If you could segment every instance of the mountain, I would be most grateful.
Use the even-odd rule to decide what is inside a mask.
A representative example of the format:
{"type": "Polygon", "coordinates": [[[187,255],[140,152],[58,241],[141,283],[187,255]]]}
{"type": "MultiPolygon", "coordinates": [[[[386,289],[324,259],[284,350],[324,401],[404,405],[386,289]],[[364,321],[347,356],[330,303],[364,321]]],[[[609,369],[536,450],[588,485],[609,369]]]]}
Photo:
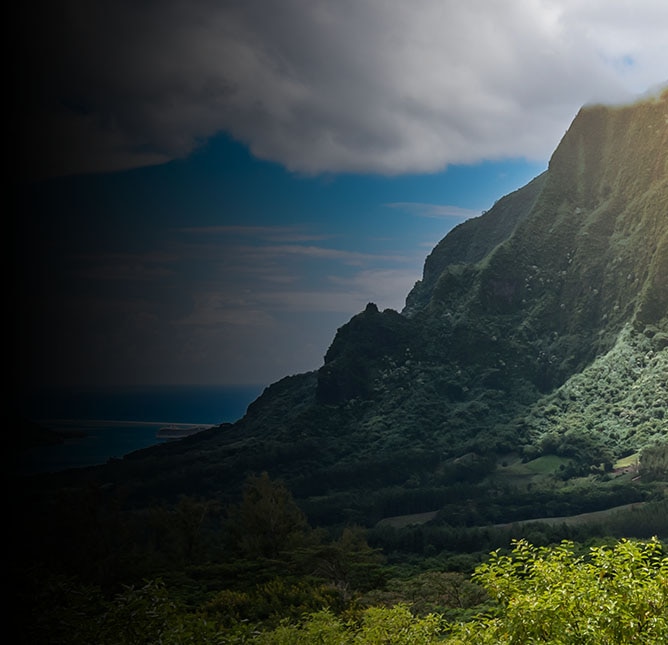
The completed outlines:
{"type": "Polygon", "coordinates": [[[66,484],[87,479],[119,487],[137,504],[186,495],[234,499],[248,474],[265,472],[284,481],[315,524],[353,521],[368,525],[387,515],[436,510],[452,498],[455,484],[484,482],[507,460],[529,461],[544,456],[554,456],[569,476],[609,467],[618,458],[668,440],[668,89],[658,95],[627,106],[590,105],[580,110],[552,156],[547,170],[524,187],[498,201],[490,210],[455,227],[426,257],[423,276],[407,296],[404,311],[380,310],[372,303],[338,330],[319,370],[287,377],[269,386],[239,421],[145,450],[100,467],[53,477],[66,484]]]}

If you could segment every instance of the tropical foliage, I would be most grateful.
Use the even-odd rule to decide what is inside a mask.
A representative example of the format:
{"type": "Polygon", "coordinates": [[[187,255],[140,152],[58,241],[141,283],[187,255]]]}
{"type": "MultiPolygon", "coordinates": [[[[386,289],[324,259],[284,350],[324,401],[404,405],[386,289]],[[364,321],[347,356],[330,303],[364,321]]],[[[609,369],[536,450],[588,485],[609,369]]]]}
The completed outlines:
{"type": "Polygon", "coordinates": [[[242,621],[223,622],[210,607],[189,608],[170,597],[163,583],[153,581],[139,588],[126,588],[108,600],[95,589],[76,588],[63,584],[59,587],[60,605],[53,614],[40,615],[38,623],[26,626],[35,642],[112,645],[135,645],[140,643],[189,644],[197,645],[254,643],[260,645],[340,645],[346,643],[364,645],[429,645],[439,643],[458,645],[546,643],[556,645],[662,645],[668,638],[668,557],[661,543],[654,539],[646,542],[623,540],[611,546],[590,548],[586,553],[568,541],[552,547],[536,547],[523,540],[516,541],[510,554],[494,551],[487,562],[477,567],[472,577],[495,602],[478,605],[485,612],[465,622],[451,622],[438,613],[417,613],[406,603],[335,612],[325,605],[293,619],[284,619],[271,628],[242,621]]]}
{"type": "MultiPolygon", "coordinates": [[[[668,135],[665,91],[660,97],[631,106],[583,108],[556,150],[545,173],[480,216],[455,228],[427,257],[423,278],[410,293],[405,311],[380,310],[372,303],[338,330],[319,370],[282,379],[268,387],[239,421],[137,452],[99,467],[12,480],[8,512],[12,612],[25,643],[156,643],[451,643],[656,644],[666,642],[666,567],[668,455],[668,135]]],[[[42,439],[34,428],[21,450],[42,439]]]]}

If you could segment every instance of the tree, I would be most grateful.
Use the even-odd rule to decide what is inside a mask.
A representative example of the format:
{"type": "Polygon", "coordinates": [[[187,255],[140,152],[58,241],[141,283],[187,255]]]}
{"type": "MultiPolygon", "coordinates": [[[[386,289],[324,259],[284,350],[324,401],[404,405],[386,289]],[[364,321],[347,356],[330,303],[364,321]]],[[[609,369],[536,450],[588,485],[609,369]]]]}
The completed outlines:
{"type": "Polygon", "coordinates": [[[341,645],[345,643],[354,643],[360,645],[430,645],[442,642],[443,621],[438,616],[431,614],[421,618],[415,617],[404,604],[390,608],[370,607],[363,612],[359,621],[344,622],[329,611],[325,610],[311,614],[299,625],[284,624],[272,631],[260,633],[253,642],[263,645],[311,645],[316,642],[325,645],[341,645]]]}
{"type": "Polygon", "coordinates": [[[332,542],[315,544],[309,548],[302,551],[303,566],[307,567],[313,575],[324,579],[339,591],[344,601],[348,602],[352,597],[353,591],[368,590],[381,585],[385,579],[381,565],[384,559],[379,549],[375,549],[369,546],[366,539],[364,529],[360,527],[346,527],[339,538],[332,542]]]}
{"type": "Polygon", "coordinates": [[[516,541],[511,555],[501,555],[499,551],[492,553],[489,561],[476,569],[473,579],[483,585],[491,596],[499,602],[496,614],[457,626],[448,641],[453,644],[476,643],[482,644],[547,643],[563,645],[658,645],[668,642],[668,560],[659,541],[654,538],[646,543],[623,540],[610,547],[594,547],[587,556],[577,555],[573,542],[564,542],[556,547],[535,547],[523,540],[516,541]]]}
{"type": "Polygon", "coordinates": [[[305,515],[295,502],[289,489],[280,481],[272,481],[266,472],[258,476],[250,476],[246,482],[241,503],[229,509],[230,529],[238,547],[247,558],[276,558],[283,552],[292,550],[303,543],[309,526],[305,515]]]}
{"type": "Polygon", "coordinates": [[[201,545],[201,538],[202,528],[207,516],[218,509],[217,502],[210,500],[199,500],[188,496],[182,495],[179,499],[177,506],[175,507],[174,526],[179,535],[183,556],[186,562],[192,561],[201,545]]]}
{"type": "Polygon", "coordinates": [[[395,595],[410,603],[411,610],[418,615],[425,615],[429,613],[442,613],[446,615],[453,615],[458,612],[460,616],[487,600],[487,595],[481,587],[472,583],[468,576],[459,572],[441,571],[426,571],[406,580],[398,579],[394,580],[392,587],[395,595]]]}
{"type": "Polygon", "coordinates": [[[190,611],[175,601],[161,581],[148,581],[139,587],[125,586],[112,597],[106,597],[99,588],[81,585],[73,581],[60,579],[52,582],[52,587],[42,592],[51,596],[51,601],[40,605],[40,610],[35,612],[32,620],[17,625],[11,641],[36,645],[139,645],[195,645],[220,643],[221,630],[219,626],[202,614],[190,611]]]}
{"type": "Polygon", "coordinates": [[[668,479],[668,443],[665,443],[646,447],[642,452],[640,456],[639,472],[644,481],[664,480],[668,479]]]}

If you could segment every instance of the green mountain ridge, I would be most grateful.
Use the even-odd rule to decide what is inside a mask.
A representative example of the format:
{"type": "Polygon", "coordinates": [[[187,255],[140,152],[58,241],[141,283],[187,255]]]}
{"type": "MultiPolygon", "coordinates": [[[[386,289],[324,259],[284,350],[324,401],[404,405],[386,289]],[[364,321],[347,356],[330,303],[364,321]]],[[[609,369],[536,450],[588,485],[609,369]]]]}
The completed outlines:
{"type": "Polygon", "coordinates": [[[548,454],[563,457],[576,474],[668,440],[668,92],[623,107],[587,106],[580,111],[552,156],[547,170],[521,189],[498,200],[489,211],[454,228],[426,258],[423,276],[407,296],[404,311],[380,310],[372,303],[338,330],[319,370],[287,377],[267,387],[241,420],[174,442],[143,450],[101,467],[56,475],[51,480],[69,484],[91,479],[122,488],[136,504],[186,495],[234,500],[249,474],[264,472],[284,480],[314,525],[355,522],[369,526],[383,516],[431,511],[452,500],[452,485],[479,482],[493,471],[504,454],[516,454],[527,460],[548,454]]]}

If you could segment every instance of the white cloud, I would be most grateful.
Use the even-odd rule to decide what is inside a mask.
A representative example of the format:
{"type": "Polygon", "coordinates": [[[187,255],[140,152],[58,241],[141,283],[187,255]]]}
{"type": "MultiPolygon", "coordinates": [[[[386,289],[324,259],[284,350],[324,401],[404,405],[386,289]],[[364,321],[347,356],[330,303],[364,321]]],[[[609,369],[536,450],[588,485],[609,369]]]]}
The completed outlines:
{"type": "Polygon", "coordinates": [[[405,211],[417,216],[435,218],[445,218],[466,219],[477,216],[481,213],[475,210],[463,208],[458,206],[452,205],[435,204],[416,202],[395,202],[386,204],[387,207],[405,211]]]}
{"type": "Polygon", "coordinates": [[[44,24],[22,42],[27,74],[41,75],[23,126],[33,131],[51,131],[52,150],[40,150],[48,171],[108,170],[150,164],[185,156],[216,132],[224,131],[248,144],[256,155],[303,173],[336,172],[404,173],[437,171],[452,163],[472,163],[482,159],[522,156],[542,160],[549,155],[580,106],[591,101],[620,99],[666,81],[668,5],[664,0],[509,0],[504,2],[447,0],[246,0],[242,2],[171,0],[138,3],[131,0],[69,0],[35,14],[44,24]]]}

